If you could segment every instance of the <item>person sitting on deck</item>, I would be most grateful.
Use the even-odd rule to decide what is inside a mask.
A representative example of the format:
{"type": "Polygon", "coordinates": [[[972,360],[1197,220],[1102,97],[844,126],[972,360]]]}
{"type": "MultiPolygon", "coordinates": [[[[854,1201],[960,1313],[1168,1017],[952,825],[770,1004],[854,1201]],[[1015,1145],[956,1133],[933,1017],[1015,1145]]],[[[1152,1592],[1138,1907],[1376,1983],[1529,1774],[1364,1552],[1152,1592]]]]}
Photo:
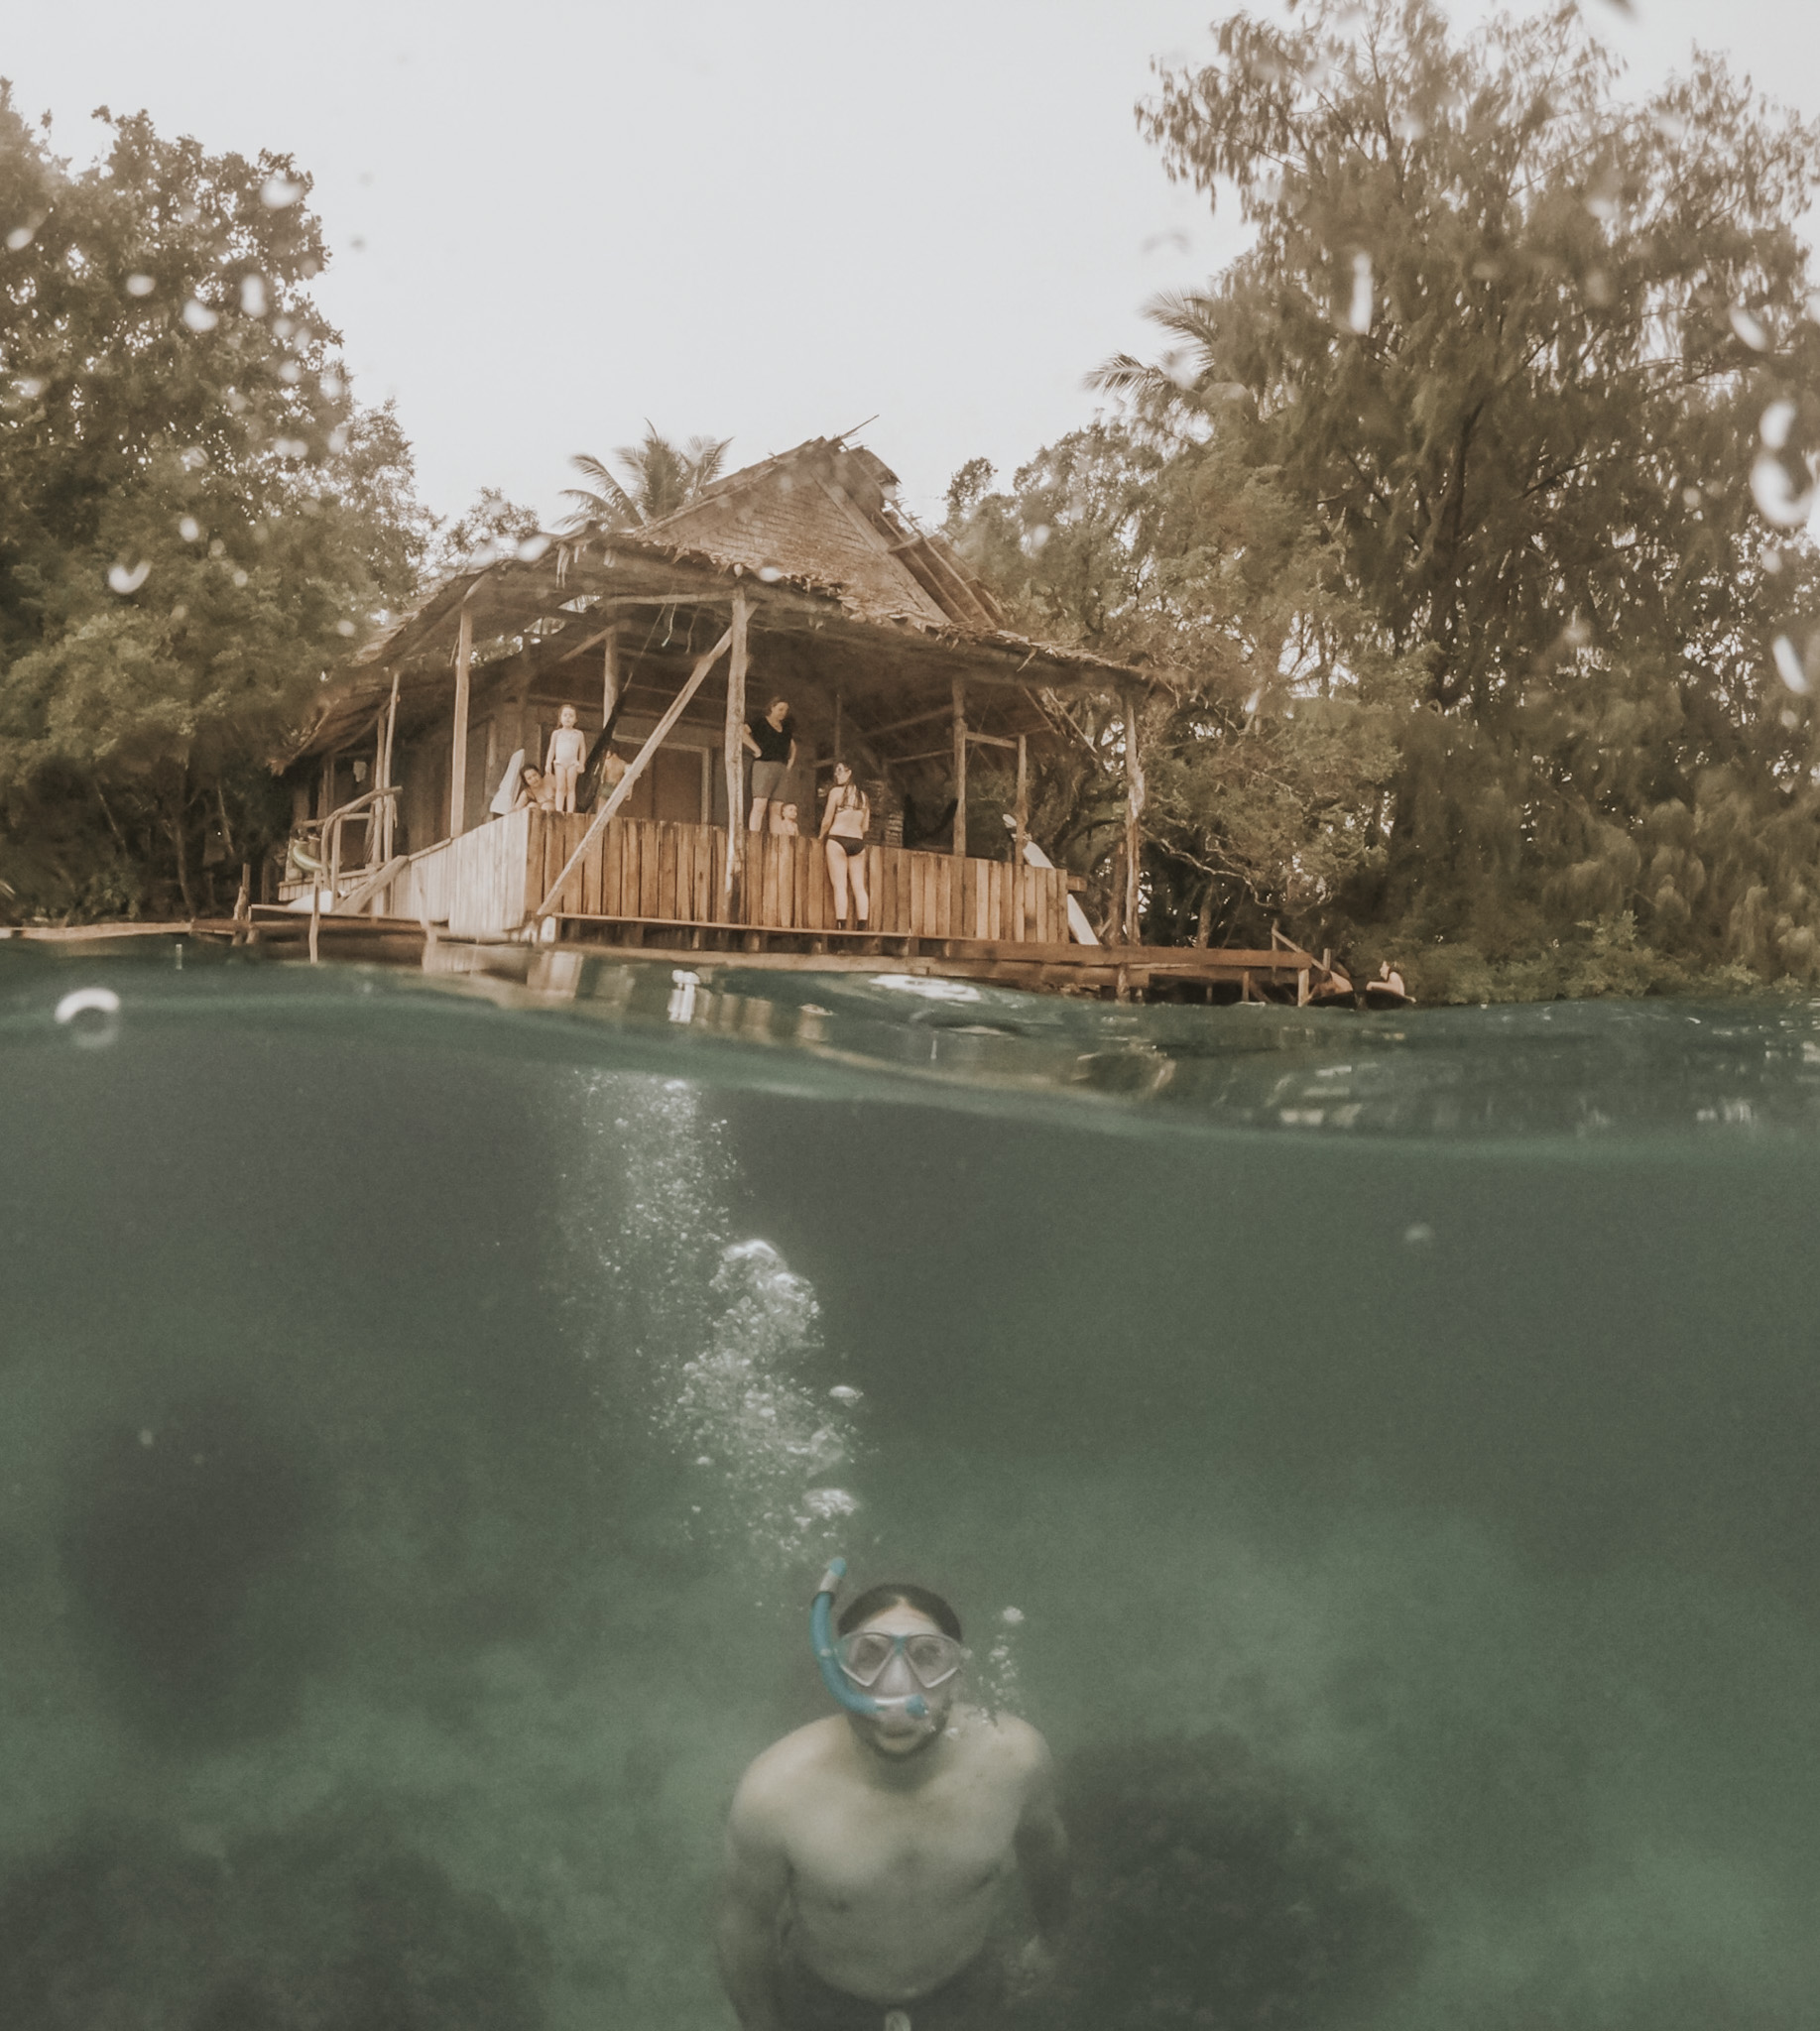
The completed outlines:
{"type": "Polygon", "coordinates": [[[514,811],[534,806],[543,809],[554,809],[554,784],[535,767],[527,765],[521,772],[521,786],[513,804],[514,811]]]}
{"type": "Polygon", "coordinates": [[[717,1935],[721,1979],[743,2031],[1000,2031],[1008,2000],[1042,1970],[1043,1946],[1016,1941],[1011,1901],[1020,1882],[1042,1943],[1054,1944],[1067,1917],[1068,1859],[1048,1749],[1038,1732],[1010,1714],[991,1715],[956,1699],[964,1658],[959,1617],[942,1598],[914,1584],[887,1583],[859,1595],[840,1617],[838,1640],[827,1622],[843,1563],[833,1562],[818,1592],[810,1625],[824,1681],[845,1710],[805,1726],[765,1750],[744,1773],[729,1814],[717,1935]]]}
{"type": "Polygon", "coordinates": [[[751,806],[748,823],[750,832],[757,833],[767,830],[771,803],[780,796],[786,777],[795,766],[797,747],[789,702],[782,697],[773,698],[764,716],[749,722],[742,730],[743,747],[755,757],[751,779],[751,806]]]}
{"type": "Polygon", "coordinates": [[[572,814],[576,808],[576,785],[586,759],[587,743],[578,726],[577,714],[573,706],[565,704],[560,709],[558,726],[550,735],[546,764],[546,775],[552,784],[552,808],[572,814]]]}
{"type": "Polygon", "coordinates": [[[854,913],[859,928],[866,928],[869,915],[865,847],[870,818],[869,798],[854,780],[850,765],[838,761],[833,768],[833,781],[827,793],[818,837],[823,840],[838,921],[845,928],[848,915],[848,894],[851,887],[854,913]]]}
{"type": "Polygon", "coordinates": [[[797,804],[792,802],[780,805],[774,803],[770,829],[773,835],[794,837],[799,835],[799,817],[797,804]]]}

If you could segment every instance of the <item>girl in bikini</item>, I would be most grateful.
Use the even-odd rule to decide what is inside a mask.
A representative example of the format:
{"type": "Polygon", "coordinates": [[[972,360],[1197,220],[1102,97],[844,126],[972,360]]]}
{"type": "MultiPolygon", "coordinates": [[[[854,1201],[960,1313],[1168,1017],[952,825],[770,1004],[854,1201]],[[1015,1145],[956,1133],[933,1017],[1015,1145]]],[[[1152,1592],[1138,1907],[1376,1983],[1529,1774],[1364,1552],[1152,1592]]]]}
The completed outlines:
{"type": "Polygon", "coordinates": [[[870,914],[866,873],[865,838],[870,819],[869,799],[853,778],[851,768],[843,762],[834,764],[832,784],[827,793],[819,835],[824,844],[837,918],[844,928],[848,914],[849,884],[858,927],[865,928],[870,914]]]}

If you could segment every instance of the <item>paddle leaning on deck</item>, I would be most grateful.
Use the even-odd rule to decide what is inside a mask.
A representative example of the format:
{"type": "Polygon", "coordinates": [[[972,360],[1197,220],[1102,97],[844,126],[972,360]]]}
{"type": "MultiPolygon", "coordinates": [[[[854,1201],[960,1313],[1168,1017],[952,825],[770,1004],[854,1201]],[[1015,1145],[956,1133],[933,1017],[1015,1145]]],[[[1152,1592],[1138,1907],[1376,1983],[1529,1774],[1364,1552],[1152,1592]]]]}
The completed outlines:
{"type": "Polygon", "coordinates": [[[686,681],[628,767],[626,773],[593,817],[592,821],[532,916],[533,926],[540,925],[549,916],[562,888],[582,862],[591,843],[621,808],[648,763],[668,736],[718,658],[732,648],[735,633],[730,626],[694,666],[686,681]]]}

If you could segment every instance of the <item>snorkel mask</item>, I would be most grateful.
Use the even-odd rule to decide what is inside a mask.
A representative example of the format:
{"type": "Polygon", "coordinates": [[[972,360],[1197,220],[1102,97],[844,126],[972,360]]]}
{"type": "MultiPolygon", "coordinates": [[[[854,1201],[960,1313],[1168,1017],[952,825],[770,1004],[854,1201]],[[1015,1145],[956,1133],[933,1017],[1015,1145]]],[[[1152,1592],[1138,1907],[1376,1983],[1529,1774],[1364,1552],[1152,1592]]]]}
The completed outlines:
{"type": "Polygon", "coordinates": [[[865,1660],[843,1657],[843,1644],[836,1641],[832,1624],[833,1602],[847,1568],[843,1558],[832,1559],[813,1599],[810,1614],[811,1643],[824,1685],[835,1700],[850,1712],[871,1718],[898,1711],[918,1722],[927,1717],[930,1708],[921,1691],[900,1696],[878,1696],[865,1689],[878,1682],[894,1659],[902,1656],[911,1676],[923,1689],[931,1691],[955,1675],[966,1653],[944,1636],[896,1636],[881,1632],[855,1632],[844,1644],[869,1646],[865,1660]],[[919,1658],[916,1649],[926,1644],[939,1654],[927,1660],[919,1658]]]}

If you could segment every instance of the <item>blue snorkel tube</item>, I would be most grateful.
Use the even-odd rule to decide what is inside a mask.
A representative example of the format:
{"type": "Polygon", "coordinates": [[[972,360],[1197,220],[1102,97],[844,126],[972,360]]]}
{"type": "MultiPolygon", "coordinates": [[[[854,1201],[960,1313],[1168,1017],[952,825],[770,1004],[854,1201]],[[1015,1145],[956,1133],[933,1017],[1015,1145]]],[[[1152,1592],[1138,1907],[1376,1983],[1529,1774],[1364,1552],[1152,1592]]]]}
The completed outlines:
{"type": "Polygon", "coordinates": [[[835,1648],[832,1621],[832,1604],[847,1569],[844,1557],[832,1558],[819,1584],[810,1611],[811,1643],[824,1686],[833,1698],[848,1711],[873,1718],[891,1709],[902,1708],[910,1718],[919,1720],[927,1716],[927,1705],[919,1693],[905,1699],[879,1700],[856,1689],[843,1673],[835,1648]]]}

